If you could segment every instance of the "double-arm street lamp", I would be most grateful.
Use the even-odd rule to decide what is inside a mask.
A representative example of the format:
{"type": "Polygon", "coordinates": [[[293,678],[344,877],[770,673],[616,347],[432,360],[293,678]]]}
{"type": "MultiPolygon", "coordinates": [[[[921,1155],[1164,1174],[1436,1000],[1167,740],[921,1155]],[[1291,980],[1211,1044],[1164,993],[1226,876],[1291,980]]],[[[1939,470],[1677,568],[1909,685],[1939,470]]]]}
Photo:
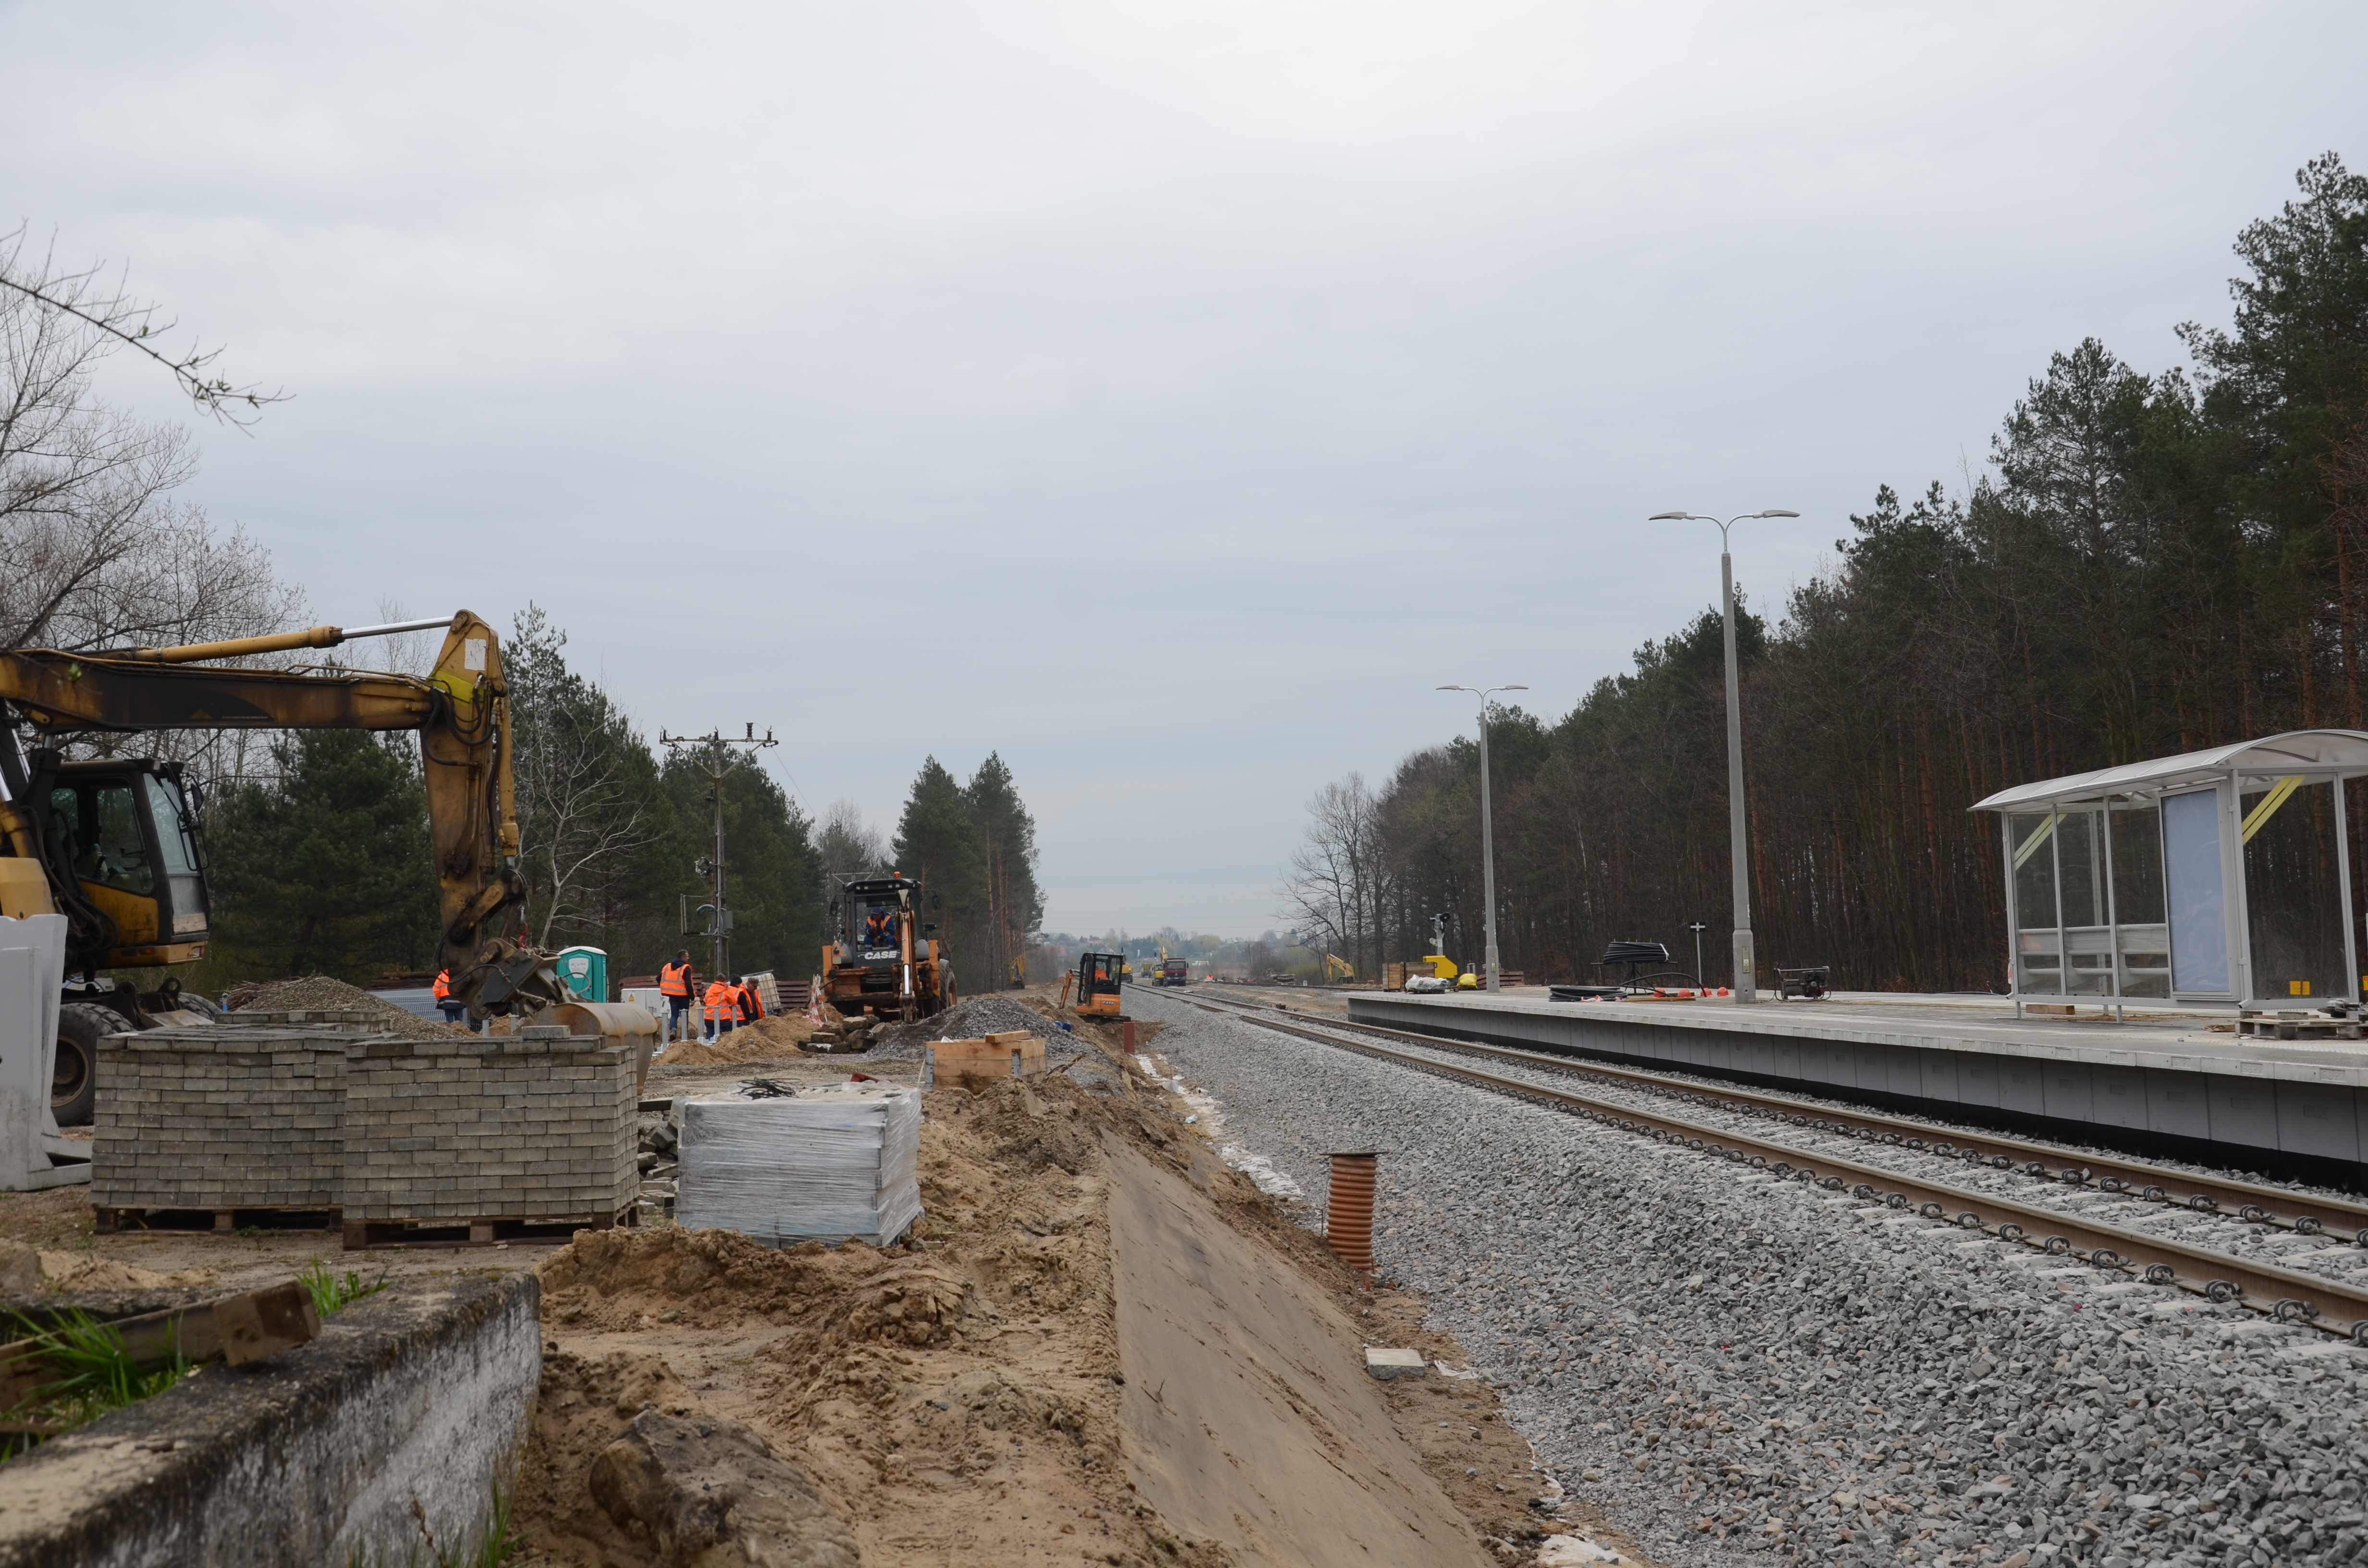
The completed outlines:
{"type": "Polygon", "coordinates": [[[1480,698],[1479,728],[1482,824],[1484,838],[1484,896],[1486,900],[1485,949],[1486,987],[1491,994],[1500,991],[1498,980],[1499,962],[1493,869],[1493,846],[1486,715],[1488,697],[1498,692],[1528,690],[1524,684],[1481,689],[1448,684],[1436,689],[1468,692],[1480,698]]]}
{"type": "Polygon", "coordinates": [[[1734,991],[1737,1004],[1751,1004],[1756,998],[1756,973],[1750,922],[1737,659],[1730,533],[1732,523],[1753,518],[1795,518],[1801,515],[1793,510],[1770,509],[1725,519],[1679,511],[1653,515],[1649,520],[1699,520],[1715,522],[1722,533],[1722,570],[1734,915],[1734,991]]]}

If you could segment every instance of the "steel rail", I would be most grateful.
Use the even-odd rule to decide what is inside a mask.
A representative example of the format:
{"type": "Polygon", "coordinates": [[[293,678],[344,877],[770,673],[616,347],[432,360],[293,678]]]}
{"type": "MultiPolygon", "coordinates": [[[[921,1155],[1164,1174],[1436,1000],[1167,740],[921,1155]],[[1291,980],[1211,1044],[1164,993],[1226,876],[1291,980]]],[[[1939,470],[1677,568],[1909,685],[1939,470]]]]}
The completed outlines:
{"type": "Polygon", "coordinates": [[[2219,1303],[2237,1302],[2285,1323],[2314,1325],[2368,1346],[2368,1291],[2311,1275],[2136,1232],[2106,1222],[1916,1178],[1792,1146],[1582,1095],[1301,1028],[1251,1014],[1190,1001],[1205,1012],[1570,1109],[1600,1123],[1831,1191],[1845,1191],[1896,1210],[1914,1210],[1923,1217],[2094,1266],[2103,1272],[2135,1276],[2150,1284],[2174,1286],[2219,1303]]]}
{"type": "MultiPolygon", "coordinates": [[[[1473,1042],[1362,1022],[1325,1020],[1325,1024],[1442,1049],[1635,1084],[1750,1114],[1763,1111],[1799,1125],[2005,1169],[2019,1168],[2026,1176],[2294,1231],[2305,1235],[2333,1233],[2368,1248],[2368,1203],[2294,1192],[2232,1177],[2200,1175],[2108,1154],[2099,1154],[1968,1129],[1939,1130],[1927,1123],[1722,1085],[1713,1087],[1671,1075],[1554,1053],[1473,1042]]],[[[1239,1009],[1252,1006],[1224,997],[1224,1005],[1239,1009]]]]}

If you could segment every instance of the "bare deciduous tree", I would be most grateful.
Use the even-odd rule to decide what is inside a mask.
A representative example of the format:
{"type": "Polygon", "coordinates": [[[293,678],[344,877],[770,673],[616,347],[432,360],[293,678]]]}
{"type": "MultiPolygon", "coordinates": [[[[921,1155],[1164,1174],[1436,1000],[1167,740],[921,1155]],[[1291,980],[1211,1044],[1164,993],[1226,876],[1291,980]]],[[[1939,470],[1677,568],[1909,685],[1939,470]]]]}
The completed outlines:
{"type": "MultiPolygon", "coordinates": [[[[279,397],[232,387],[211,373],[216,350],[171,355],[160,347],[172,324],[157,322],[153,308],[98,285],[96,270],[62,272],[50,256],[30,256],[22,229],[0,237],[0,647],[45,646],[74,651],[184,642],[250,635],[303,623],[302,593],[274,577],[268,553],[238,529],[216,530],[201,510],[172,498],[196,470],[185,431],[143,422],[97,399],[95,369],[107,355],[128,347],[165,366],[200,408],[239,425],[279,397]]],[[[194,765],[200,778],[235,776],[268,751],[268,736],[191,733],[108,738],[83,750],[154,750],[194,765]]]]}
{"type": "Polygon", "coordinates": [[[1278,913],[1304,928],[1328,937],[1351,964],[1364,970],[1367,946],[1372,947],[1372,968],[1377,973],[1383,960],[1379,942],[1389,878],[1377,801],[1359,773],[1352,773],[1344,780],[1326,785],[1310,801],[1310,821],[1304,842],[1293,854],[1281,887],[1282,902],[1278,913]]]}
{"type": "Polygon", "coordinates": [[[511,694],[517,799],[535,943],[547,948],[553,926],[588,924],[595,915],[589,897],[605,871],[653,844],[660,835],[653,808],[656,797],[655,767],[648,750],[602,688],[567,669],[562,653],[566,634],[550,626],[544,612],[531,604],[518,616],[504,663],[511,694]]]}

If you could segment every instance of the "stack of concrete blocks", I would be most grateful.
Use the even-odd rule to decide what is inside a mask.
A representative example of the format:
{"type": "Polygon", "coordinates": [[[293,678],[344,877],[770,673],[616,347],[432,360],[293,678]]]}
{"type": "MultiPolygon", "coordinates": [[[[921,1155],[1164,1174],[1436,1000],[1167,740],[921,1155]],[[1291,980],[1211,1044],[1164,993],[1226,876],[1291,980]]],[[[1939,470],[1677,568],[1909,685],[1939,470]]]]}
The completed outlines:
{"type": "Polygon", "coordinates": [[[681,1227],[732,1229],[768,1245],[856,1238],[883,1247],[904,1234],[923,1211],[916,1182],[922,1095],[914,1089],[871,1082],[801,1086],[789,1096],[736,1093],[694,1097],[682,1104],[677,1221],[681,1227]]]}
{"type": "Polygon", "coordinates": [[[131,1031],[104,1037],[100,1042],[91,1201],[108,1229],[117,1210],[211,1210],[224,1217],[239,1209],[331,1210],[340,1205],[347,1052],[371,1038],[367,1012],[233,1014],[221,1025],[131,1031]]]}
{"type": "Polygon", "coordinates": [[[378,1038],[353,1042],[345,1063],[342,1215],[350,1238],[373,1221],[591,1219],[603,1226],[634,1203],[639,1191],[634,1051],[558,1027],[528,1027],[509,1036],[452,1036],[449,1040],[378,1038]]]}

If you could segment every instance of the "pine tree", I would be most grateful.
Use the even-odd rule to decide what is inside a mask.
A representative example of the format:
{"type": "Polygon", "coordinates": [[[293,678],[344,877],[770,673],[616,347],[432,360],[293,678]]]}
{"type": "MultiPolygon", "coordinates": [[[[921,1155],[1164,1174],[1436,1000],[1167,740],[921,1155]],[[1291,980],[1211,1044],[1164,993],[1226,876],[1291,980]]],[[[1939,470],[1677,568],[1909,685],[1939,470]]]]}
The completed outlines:
{"type": "Polygon", "coordinates": [[[274,744],[280,777],[274,783],[233,785],[214,801],[204,828],[219,974],[229,981],[321,973],[361,983],[391,971],[428,969],[440,950],[437,892],[427,826],[426,797],[415,744],[410,735],[380,736],[359,731],[308,731],[274,744]]]}

